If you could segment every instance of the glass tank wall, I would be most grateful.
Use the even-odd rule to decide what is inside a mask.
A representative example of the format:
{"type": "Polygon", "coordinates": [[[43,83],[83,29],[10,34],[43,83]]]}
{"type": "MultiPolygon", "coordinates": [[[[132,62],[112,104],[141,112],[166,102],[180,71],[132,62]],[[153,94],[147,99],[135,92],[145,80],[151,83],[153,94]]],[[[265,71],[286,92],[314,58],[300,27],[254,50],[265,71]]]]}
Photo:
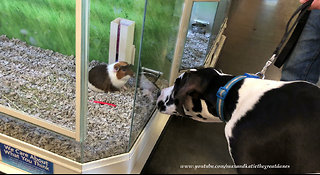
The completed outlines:
{"type": "Polygon", "coordinates": [[[170,74],[171,67],[179,26],[184,0],[149,0],[147,1],[143,40],[142,42],[140,64],[135,104],[130,143],[131,146],[148,121],[155,109],[157,94],[162,88],[167,87],[170,74]]]}
{"type": "Polygon", "coordinates": [[[89,56],[88,73],[89,77],[88,100],[88,104],[87,137],[84,142],[84,157],[90,161],[124,153],[129,151],[129,144],[132,122],[132,118],[134,111],[136,84],[136,80],[139,75],[137,64],[139,57],[138,57],[142,26],[144,14],[145,0],[130,1],[124,0],[90,0],[89,43],[89,56]]]}
{"type": "MultiPolygon", "coordinates": [[[[182,8],[183,0],[177,1],[166,0],[162,1],[150,0],[147,5],[144,28],[142,28],[144,20],[145,0],[130,1],[126,0],[91,0],[87,7],[90,13],[88,31],[81,30],[88,33],[88,56],[76,58],[76,31],[76,4],[75,0],[37,0],[33,1],[23,0],[3,0],[0,4],[0,93],[0,132],[7,135],[79,162],[87,162],[128,152],[154,112],[156,95],[160,88],[167,86],[178,27],[182,8]],[[77,123],[77,97],[80,93],[82,100],[82,120],[88,124],[81,131],[87,131],[86,136],[82,142],[76,141],[77,123]],[[116,61],[124,61],[131,65],[124,70],[126,74],[132,69],[133,75],[120,87],[112,80],[121,81],[120,71],[114,65],[110,67],[116,61]],[[81,59],[82,66],[80,73],[86,72],[84,78],[89,80],[89,90],[77,92],[78,84],[77,59],[81,59]],[[90,71],[101,65],[108,70],[108,74],[97,80],[90,79],[90,71]],[[105,77],[108,85],[113,84],[117,89],[103,89],[104,92],[97,92],[101,87],[90,81],[104,81],[105,77]],[[144,40],[140,39],[144,30],[144,40]],[[97,89],[91,88],[92,84],[96,85],[97,89]]],[[[94,79],[101,75],[93,73],[94,79]]],[[[86,86],[79,84],[82,88],[86,86]]]]}
{"type": "Polygon", "coordinates": [[[75,60],[74,56],[75,38],[75,1],[54,0],[42,1],[38,0],[34,1],[20,0],[3,0],[0,4],[0,38],[1,42],[0,57],[0,80],[1,84],[0,89],[0,104],[7,108],[23,112],[35,118],[43,119],[57,126],[71,130],[75,130],[75,60]]]}
{"type": "MultiPolygon", "coordinates": [[[[155,110],[156,96],[160,89],[168,86],[180,25],[185,0],[36,0],[1,0],[0,9],[0,133],[10,136],[68,158],[80,162],[87,162],[125,153],[129,151],[155,110]],[[76,13],[78,2],[90,2],[82,7],[82,14],[76,13]],[[76,138],[80,131],[87,132],[80,140],[76,138]],[[86,9],[89,13],[87,26],[85,25],[86,9]],[[86,126],[78,126],[80,115],[82,120],[86,126]],[[75,34],[78,29],[82,32],[79,37],[75,34]],[[82,22],[81,26],[77,20],[81,18],[82,22]]],[[[189,26],[190,31],[197,30],[191,25],[198,22],[209,21],[205,33],[213,34],[215,29],[212,25],[215,14],[211,9],[217,9],[217,4],[205,4],[206,8],[199,6],[200,11],[206,11],[203,16],[196,14],[192,17],[193,22],[189,26]],[[209,15],[211,18],[202,18],[209,15]]]]}
{"type": "Polygon", "coordinates": [[[24,0],[3,0],[0,4],[0,97],[0,125],[1,130],[0,132],[18,139],[72,159],[80,160],[80,148],[78,143],[69,137],[75,137],[76,123],[75,110],[76,112],[76,79],[75,54],[75,35],[76,17],[75,12],[76,6],[76,2],[72,0],[36,0],[32,1],[24,0]]]}
{"type": "MultiPolygon", "coordinates": [[[[177,35],[178,25],[180,19],[183,1],[162,0],[162,1],[155,0],[117,1],[110,1],[91,0],[90,15],[90,46],[89,81],[94,87],[88,90],[88,116],[89,114],[88,126],[92,125],[94,121],[97,121],[93,127],[96,134],[92,136],[88,135],[87,141],[92,143],[94,139],[101,148],[110,148],[110,152],[129,150],[143,129],[154,112],[156,103],[157,93],[162,88],[168,86],[168,78],[170,73],[171,63],[177,35]],[[102,92],[96,92],[107,87],[108,82],[105,86],[100,84],[98,80],[93,78],[95,72],[100,65],[112,65],[115,61],[124,61],[131,65],[130,69],[134,71],[133,77],[129,78],[124,86],[115,91],[109,90],[102,92]],[[141,40],[142,29],[143,31],[143,40],[141,40]],[[90,80],[90,75],[92,75],[92,83],[90,80]],[[101,105],[101,103],[109,103],[105,105],[101,105]],[[129,147],[124,146],[129,143],[129,147]],[[146,13],[144,19],[144,10],[146,13]]],[[[114,70],[115,77],[122,72],[114,69],[117,64],[112,67],[107,67],[114,70]]],[[[93,155],[98,149],[91,149],[93,155]]],[[[129,72],[127,66],[125,72],[129,72]]],[[[119,77],[115,80],[120,81],[119,77]]]]}

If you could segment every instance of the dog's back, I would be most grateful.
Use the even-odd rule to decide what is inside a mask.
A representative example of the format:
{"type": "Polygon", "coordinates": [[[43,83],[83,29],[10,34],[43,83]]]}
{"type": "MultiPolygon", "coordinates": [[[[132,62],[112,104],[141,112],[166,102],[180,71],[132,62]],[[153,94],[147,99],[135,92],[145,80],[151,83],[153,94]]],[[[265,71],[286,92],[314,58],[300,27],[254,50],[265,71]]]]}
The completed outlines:
{"type": "Polygon", "coordinates": [[[240,173],[260,172],[264,173],[281,172],[291,172],[295,173],[304,172],[316,172],[320,170],[320,134],[320,89],[314,85],[304,82],[284,82],[264,81],[264,87],[258,87],[263,80],[251,80],[243,82],[243,86],[239,90],[239,102],[242,106],[236,108],[230,121],[226,124],[226,136],[230,145],[230,151],[235,163],[239,165],[247,164],[248,165],[263,165],[266,169],[261,168],[239,169],[240,173]],[[256,103],[249,104],[257,95],[261,97],[256,99],[256,103]],[[244,114],[236,110],[245,110],[242,108],[247,108],[244,114]],[[263,94],[256,94],[255,89],[262,93],[263,94]],[[254,87],[245,87],[255,84],[254,87]],[[252,94],[250,98],[249,94],[252,94]]]}

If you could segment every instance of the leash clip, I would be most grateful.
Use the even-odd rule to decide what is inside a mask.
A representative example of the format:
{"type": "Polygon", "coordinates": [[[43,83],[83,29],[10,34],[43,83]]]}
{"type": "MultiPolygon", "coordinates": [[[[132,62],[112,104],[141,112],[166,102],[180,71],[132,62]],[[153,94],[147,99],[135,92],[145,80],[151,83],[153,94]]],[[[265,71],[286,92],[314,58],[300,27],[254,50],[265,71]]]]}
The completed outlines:
{"type": "Polygon", "coordinates": [[[276,54],[273,54],[271,58],[267,61],[265,65],[261,71],[256,73],[255,75],[260,77],[261,79],[265,79],[265,74],[269,66],[273,63],[276,58],[276,54]]]}

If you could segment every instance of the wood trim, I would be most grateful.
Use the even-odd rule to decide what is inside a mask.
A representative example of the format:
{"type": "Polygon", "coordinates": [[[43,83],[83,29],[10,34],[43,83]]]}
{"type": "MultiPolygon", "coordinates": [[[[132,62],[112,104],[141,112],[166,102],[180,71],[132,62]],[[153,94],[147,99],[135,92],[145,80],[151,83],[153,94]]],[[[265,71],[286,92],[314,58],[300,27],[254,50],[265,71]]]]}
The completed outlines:
{"type": "Polygon", "coordinates": [[[1,105],[0,106],[0,111],[3,112],[3,113],[13,117],[27,122],[41,127],[57,133],[64,135],[68,137],[75,138],[75,132],[72,131],[58,126],[45,120],[39,119],[31,116],[23,112],[1,105]]]}
{"type": "Polygon", "coordinates": [[[226,38],[223,34],[227,26],[227,21],[228,19],[226,18],[221,26],[221,27],[218,34],[217,35],[213,44],[211,48],[210,49],[209,53],[206,58],[205,60],[204,67],[214,67],[216,63],[221,50],[226,38]]]}
{"type": "Polygon", "coordinates": [[[176,43],[173,60],[171,70],[171,74],[169,82],[170,87],[172,84],[173,86],[173,84],[175,80],[178,75],[180,67],[182,57],[185,43],[186,37],[188,30],[189,20],[190,20],[193,3],[193,0],[185,0],[183,10],[181,17],[178,34],[178,37],[176,43]]]}

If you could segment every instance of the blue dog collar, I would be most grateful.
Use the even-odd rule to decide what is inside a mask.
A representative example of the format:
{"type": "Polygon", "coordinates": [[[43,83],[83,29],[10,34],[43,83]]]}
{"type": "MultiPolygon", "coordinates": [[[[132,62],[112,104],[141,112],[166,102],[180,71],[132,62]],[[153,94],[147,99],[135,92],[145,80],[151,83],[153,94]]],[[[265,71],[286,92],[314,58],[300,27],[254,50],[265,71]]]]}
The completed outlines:
{"type": "Polygon", "coordinates": [[[224,87],[220,87],[216,95],[217,97],[217,101],[216,105],[217,113],[221,121],[226,122],[224,118],[223,111],[224,105],[224,101],[230,89],[238,82],[246,78],[259,78],[259,76],[253,75],[246,73],[244,75],[235,77],[227,83],[224,87]]]}

